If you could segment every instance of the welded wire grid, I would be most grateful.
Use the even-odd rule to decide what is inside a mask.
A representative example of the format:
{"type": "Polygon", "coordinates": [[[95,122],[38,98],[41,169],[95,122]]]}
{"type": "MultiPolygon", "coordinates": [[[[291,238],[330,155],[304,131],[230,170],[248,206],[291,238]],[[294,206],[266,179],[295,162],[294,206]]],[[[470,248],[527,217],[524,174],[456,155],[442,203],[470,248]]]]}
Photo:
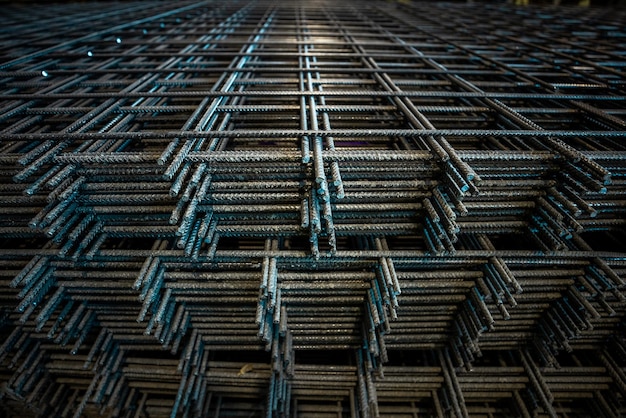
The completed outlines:
{"type": "Polygon", "coordinates": [[[626,96],[626,15],[614,10],[567,8],[514,8],[506,5],[387,2],[206,2],[77,3],[70,6],[4,7],[2,13],[0,217],[1,400],[3,416],[122,416],[127,417],[192,416],[343,417],[486,416],[619,416],[626,413],[626,346],[624,338],[626,251],[626,96]]]}

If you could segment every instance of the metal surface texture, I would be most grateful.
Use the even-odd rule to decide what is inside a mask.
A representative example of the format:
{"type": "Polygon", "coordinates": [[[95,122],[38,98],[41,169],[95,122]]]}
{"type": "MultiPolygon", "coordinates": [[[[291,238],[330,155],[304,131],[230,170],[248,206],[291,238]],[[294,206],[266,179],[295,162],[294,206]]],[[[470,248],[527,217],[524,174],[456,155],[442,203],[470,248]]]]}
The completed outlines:
{"type": "Polygon", "coordinates": [[[102,2],[3,8],[0,20],[0,410],[3,416],[80,417],[244,417],[618,417],[626,414],[626,289],[626,15],[615,10],[567,8],[518,8],[505,4],[346,2],[102,2]]]}

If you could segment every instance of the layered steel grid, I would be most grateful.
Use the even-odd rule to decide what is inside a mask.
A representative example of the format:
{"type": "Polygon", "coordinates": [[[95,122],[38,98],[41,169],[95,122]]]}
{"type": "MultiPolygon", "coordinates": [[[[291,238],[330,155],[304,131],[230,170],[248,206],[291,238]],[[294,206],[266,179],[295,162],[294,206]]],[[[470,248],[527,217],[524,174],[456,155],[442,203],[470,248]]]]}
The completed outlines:
{"type": "Polygon", "coordinates": [[[344,2],[140,2],[4,7],[1,17],[0,112],[0,379],[2,416],[89,417],[265,416],[270,417],[616,417],[626,414],[626,292],[626,16],[611,9],[515,8],[491,4],[344,2]]]}

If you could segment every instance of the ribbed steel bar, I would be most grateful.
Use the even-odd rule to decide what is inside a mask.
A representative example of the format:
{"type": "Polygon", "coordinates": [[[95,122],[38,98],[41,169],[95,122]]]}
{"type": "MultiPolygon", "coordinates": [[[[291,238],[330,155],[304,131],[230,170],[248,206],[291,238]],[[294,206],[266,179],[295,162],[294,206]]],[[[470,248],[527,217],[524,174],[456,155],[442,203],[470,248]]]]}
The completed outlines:
{"type": "Polygon", "coordinates": [[[210,1],[78,3],[71,6],[5,7],[0,18],[0,318],[0,410],[4,416],[115,417],[265,416],[270,417],[618,416],[626,414],[626,344],[623,327],[626,310],[626,35],[623,11],[561,7],[523,8],[491,3],[210,1]]]}

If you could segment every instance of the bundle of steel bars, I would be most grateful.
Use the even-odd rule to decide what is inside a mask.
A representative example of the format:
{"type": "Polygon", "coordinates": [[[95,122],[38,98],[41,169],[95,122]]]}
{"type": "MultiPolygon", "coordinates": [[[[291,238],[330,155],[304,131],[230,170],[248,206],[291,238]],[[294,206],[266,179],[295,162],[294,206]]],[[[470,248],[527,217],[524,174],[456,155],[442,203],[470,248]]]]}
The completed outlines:
{"type": "Polygon", "coordinates": [[[0,21],[0,414],[6,417],[510,417],[618,417],[626,414],[626,14],[617,10],[558,7],[515,7],[507,4],[361,1],[145,1],[3,6],[0,21]]]}

